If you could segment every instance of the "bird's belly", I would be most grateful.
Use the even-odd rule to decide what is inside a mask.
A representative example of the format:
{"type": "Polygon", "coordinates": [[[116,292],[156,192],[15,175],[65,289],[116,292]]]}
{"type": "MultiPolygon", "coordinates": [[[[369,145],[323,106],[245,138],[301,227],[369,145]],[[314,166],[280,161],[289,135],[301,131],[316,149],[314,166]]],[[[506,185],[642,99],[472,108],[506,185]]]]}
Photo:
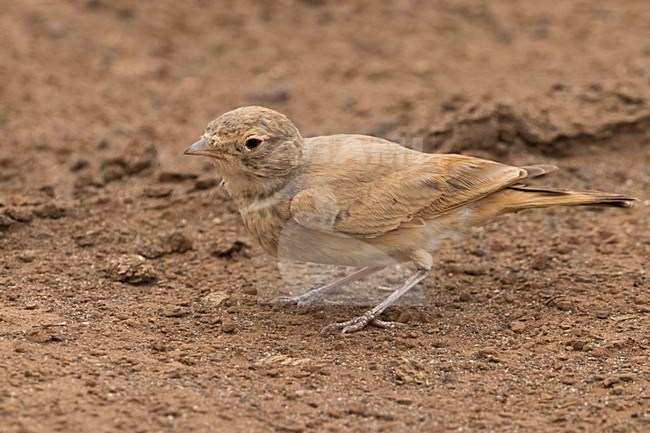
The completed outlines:
{"type": "Polygon", "coordinates": [[[371,241],[358,239],[342,234],[334,234],[321,232],[307,228],[296,223],[290,222],[284,228],[279,236],[277,253],[278,258],[325,264],[360,267],[389,265],[402,261],[408,260],[408,255],[371,241]]]}
{"type": "Polygon", "coordinates": [[[435,251],[443,240],[455,237],[460,231],[445,224],[440,225],[430,224],[426,227],[397,230],[375,238],[360,239],[338,233],[327,233],[310,229],[290,221],[283,229],[278,240],[277,257],[286,259],[325,264],[360,267],[371,266],[384,266],[411,260],[411,254],[421,249],[431,252],[435,251]]]}

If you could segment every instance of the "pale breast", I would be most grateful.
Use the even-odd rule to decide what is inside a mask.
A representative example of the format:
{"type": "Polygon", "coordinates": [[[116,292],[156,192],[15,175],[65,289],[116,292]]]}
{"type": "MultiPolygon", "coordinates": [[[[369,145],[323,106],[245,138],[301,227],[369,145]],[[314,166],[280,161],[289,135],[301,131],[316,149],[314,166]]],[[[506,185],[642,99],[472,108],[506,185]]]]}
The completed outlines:
{"type": "Polygon", "coordinates": [[[281,233],[291,216],[289,209],[290,202],[286,200],[269,199],[261,201],[247,208],[240,210],[243,222],[248,231],[252,234],[267,253],[274,257],[278,257],[278,247],[281,233]]]}

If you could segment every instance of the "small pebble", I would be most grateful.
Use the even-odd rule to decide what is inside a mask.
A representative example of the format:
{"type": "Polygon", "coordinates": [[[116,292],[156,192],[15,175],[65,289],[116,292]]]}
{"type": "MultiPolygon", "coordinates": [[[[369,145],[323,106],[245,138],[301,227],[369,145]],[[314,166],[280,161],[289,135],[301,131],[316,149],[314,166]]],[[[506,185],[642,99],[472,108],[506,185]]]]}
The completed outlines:
{"type": "Polygon", "coordinates": [[[222,322],[221,327],[222,332],[227,333],[234,333],[236,330],[236,325],[234,321],[228,319],[224,319],[222,322]]]}
{"type": "Polygon", "coordinates": [[[541,255],[537,255],[531,262],[530,265],[532,269],[537,270],[542,270],[547,269],[551,260],[549,256],[543,254],[539,254],[541,255]]]}
{"type": "Polygon", "coordinates": [[[525,330],[526,330],[527,326],[526,322],[518,321],[512,321],[510,325],[510,329],[514,332],[521,332],[525,330]]]}

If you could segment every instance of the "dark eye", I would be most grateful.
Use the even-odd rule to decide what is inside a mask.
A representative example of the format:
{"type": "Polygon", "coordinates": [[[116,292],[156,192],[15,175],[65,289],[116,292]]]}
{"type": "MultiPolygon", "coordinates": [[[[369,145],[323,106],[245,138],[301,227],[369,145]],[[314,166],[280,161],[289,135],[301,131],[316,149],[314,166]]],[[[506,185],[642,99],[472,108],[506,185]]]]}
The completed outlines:
{"type": "Polygon", "coordinates": [[[262,144],[262,140],[258,138],[249,138],[245,141],[245,145],[247,149],[252,150],[258,147],[262,144]]]}

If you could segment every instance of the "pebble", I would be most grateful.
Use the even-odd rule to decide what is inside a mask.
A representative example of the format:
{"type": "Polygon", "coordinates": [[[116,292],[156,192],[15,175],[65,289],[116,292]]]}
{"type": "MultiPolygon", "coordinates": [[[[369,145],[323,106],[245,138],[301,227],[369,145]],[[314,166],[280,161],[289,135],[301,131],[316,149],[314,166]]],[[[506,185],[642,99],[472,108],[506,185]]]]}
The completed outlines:
{"type": "Polygon", "coordinates": [[[4,214],[15,221],[19,222],[28,223],[32,221],[33,217],[32,211],[28,209],[24,208],[13,207],[9,207],[4,210],[4,214]]]}
{"type": "Polygon", "coordinates": [[[526,322],[518,321],[512,321],[510,325],[510,329],[514,332],[522,332],[526,330],[527,326],[526,322]]]}
{"type": "Polygon", "coordinates": [[[235,322],[229,319],[223,319],[221,327],[222,332],[227,333],[233,333],[237,330],[236,324],[235,322]]]}
{"type": "MultiPolygon", "coordinates": [[[[501,354],[496,349],[492,348],[485,348],[480,350],[476,353],[477,357],[485,359],[492,362],[503,362],[503,360],[501,354]]],[[[523,323],[521,322],[513,322],[516,323],[523,323]]]]}
{"type": "Polygon", "coordinates": [[[530,263],[531,268],[535,270],[543,270],[549,267],[549,262],[550,264],[551,258],[545,254],[541,254],[536,256],[535,257],[530,263]]]}
{"type": "Polygon", "coordinates": [[[208,294],[202,298],[202,302],[212,308],[216,308],[229,299],[229,295],[225,292],[220,291],[218,292],[212,292],[208,294]]]}
{"type": "Polygon", "coordinates": [[[168,308],[164,310],[163,309],[163,314],[165,317],[176,318],[183,317],[189,314],[191,312],[186,308],[179,307],[177,306],[173,306],[175,307],[168,308]]]}
{"type": "Polygon", "coordinates": [[[589,348],[587,341],[581,340],[574,340],[568,343],[575,351],[580,351],[585,350],[589,348]]]}
{"type": "Polygon", "coordinates": [[[630,374],[620,374],[616,375],[611,375],[602,380],[602,385],[605,387],[611,387],[615,384],[622,382],[630,382],[634,380],[634,376],[630,374]]]}

